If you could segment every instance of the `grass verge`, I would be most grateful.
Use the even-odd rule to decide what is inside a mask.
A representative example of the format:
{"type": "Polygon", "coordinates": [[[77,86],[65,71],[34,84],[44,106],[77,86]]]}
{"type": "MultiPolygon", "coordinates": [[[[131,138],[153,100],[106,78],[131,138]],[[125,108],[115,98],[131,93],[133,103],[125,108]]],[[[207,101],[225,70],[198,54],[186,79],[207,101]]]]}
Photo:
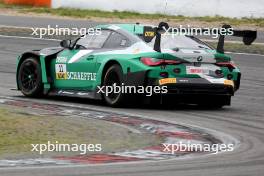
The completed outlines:
{"type": "Polygon", "coordinates": [[[116,10],[112,12],[105,11],[99,10],[86,10],[67,8],[61,8],[55,9],[36,7],[12,5],[7,5],[0,2],[0,8],[4,8],[16,10],[22,13],[30,13],[49,14],[59,16],[73,17],[82,18],[91,18],[122,19],[126,19],[135,21],[136,20],[156,20],[161,21],[159,20],[174,22],[190,22],[191,25],[193,23],[191,22],[213,23],[221,24],[225,23],[230,24],[235,26],[246,25],[254,26],[259,27],[264,27],[264,18],[240,18],[242,19],[235,18],[231,18],[219,16],[209,17],[211,16],[199,17],[188,17],[179,15],[175,16],[176,15],[152,14],[140,13],[129,11],[118,11],[116,10]]]}
{"type": "Polygon", "coordinates": [[[161,139],[149,134],[133,133],[126,128],[110,123],[99,120],[85,119],[75,117],[73,118],[56,116],[40,115],[35,115],[29,114],[23,110],[13,110],[12,107],[0,106],[0,159],[13,158],[26,158],[60,156],[65,155],[63,156],[79,155],[81,152],[62,152],[58,153],[52,152],[46,152],[41,155],[36,152],[31,152],[32,148],[31,144],[46,144],[50,140],[53,144],[57,141],[61,144],[102,144],[103,151],[100,153],[136,149],[160,143],[161,139]]]}

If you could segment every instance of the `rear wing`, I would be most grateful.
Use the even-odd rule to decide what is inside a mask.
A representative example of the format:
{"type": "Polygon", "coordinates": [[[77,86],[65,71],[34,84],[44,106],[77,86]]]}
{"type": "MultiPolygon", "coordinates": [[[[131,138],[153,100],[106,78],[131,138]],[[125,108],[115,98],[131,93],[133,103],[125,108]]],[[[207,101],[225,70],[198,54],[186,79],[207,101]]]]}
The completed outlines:
{"type": "MultiPolygon", "coordinates": [[[[257,37],[257,31],[247,30],[233,30],[233,34],[232,36],[238,37],[242,37],[243,39],[243,43],[246,45],[250,45],[254,42],[257,37]]],[[[225,35],[220,34],[217,46],[217,52],[222,53],[224,53],[225,35]]],[[[233,28],[229,25],[223,25],[222,28],[227,28],[225,29],[231,28],[233,28]]]]}
{"type": "Polygon", "coordinates": [[[161,32],[165,30],[165,29],[169,29],[169,27],[168,23],[164,22],[160,22],[158,26],[159,27],[154,27],[154,28],[149,26],[145,26],[143,32],[143,38],[147,43],[151,41],[152,41],[152,39],[156,36],[155,42],[154,45],[154,50],[158,52],[161,52],[160,43],[161,45],[161,32]]]}
{"type": "MultiPolygon", "coordinates": [[[[154,50],[158,52],[162,51],[161,50],[160,46],[161,42],[161,32],[165,30],[169,29],[169,27],[168,23],[164,22],[161,22],[158,26],[158,27],[145,26],[143,32],[143,38],[146,43],[151,42],[154,37],[156,37],[154,46],[154,50]]],[[[231,30],[233,31],[233,35],[231,36],[242,37],[243,37],[243,43],[246,45],[250,45],[254,42],[257,37],[257,31],[247,30],[231,30]]],[[[224,53],[225,35],[222,35],[219,31],[219,38],[217,46],[217,52],[222,53],[224,53]]],[[[233,28],[229,25],[223,25],[222,28],[227,28],[225,29],[233,28]]]]}

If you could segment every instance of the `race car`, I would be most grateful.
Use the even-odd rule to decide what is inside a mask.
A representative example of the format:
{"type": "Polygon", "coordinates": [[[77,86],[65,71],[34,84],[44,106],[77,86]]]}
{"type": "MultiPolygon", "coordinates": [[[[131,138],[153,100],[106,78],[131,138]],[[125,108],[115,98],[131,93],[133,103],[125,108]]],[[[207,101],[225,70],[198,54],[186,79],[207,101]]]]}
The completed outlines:
{"type": "MultiPolygon", "coordinates": [[[[231,104],[231,96],[239,89],[241,74],[239,69],[234,63],[229,56],[224,53],[224,35],[220,35],[217,50],[193,36],[184,35],[172,36],[173,32],[168,32],[169,24],[162,22],[157,26],[136,24],[116,24],[100,25],[95,28],[100,30],[100,35],[84,35],[74,40],[64,40],[60,42],[60,47],[48,48],[26,52],[20,55],[17,60],[17,72],[16,77],[18,89],[26,96],[32,97],[47,96],[62,96],[81,97],[102,100],[110,106],[117,107],[133,101],[137,103],[145,102],[150,103],[167,104],[185,103],[198,104],[204,104],[219,107],[231,104]],[[142,91],[130,92],[119,91],[113,92],[114,89],[105,89],[118,86],[120,87],[129,86],[140,87],[142,91]],[[146,87],[156,87],[150,91],[163,90],[146,95],[146,87]]],[[[243,37],[244,44],[250,44],[256,39],[256,33],[253,31],[234,31],[234,35],[243,37]]],[[[231,28],[227,24],[224,28],[231,28]]]]}

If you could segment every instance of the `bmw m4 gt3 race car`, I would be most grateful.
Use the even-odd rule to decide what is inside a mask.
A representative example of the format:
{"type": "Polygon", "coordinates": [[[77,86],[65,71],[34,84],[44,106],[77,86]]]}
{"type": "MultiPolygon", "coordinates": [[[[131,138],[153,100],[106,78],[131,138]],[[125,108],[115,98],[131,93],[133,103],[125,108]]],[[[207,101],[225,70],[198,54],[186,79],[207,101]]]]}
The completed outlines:
{"type": "MultiPolygon", "coordinates": [[[[224,54],[224,36],[220,35],[217,50],[196,38],[192,36],[172,36],[164,33],[169,27],[167,23],[162,22],[157,26],[146,26],[139,24],[113,24],[96,26],[101,29],[101,35],[88,35],[80,37],[75,40],[64,40],[60,43],[61,47],[29,51],[24,53],[18,57],[17,64],[17,87],[25,96],[36,97],[43,95],[52,95],[80,97],[84,97],[104,100],[109,106],[119,106],[134,99],[137,103],[142,102],[140,98],[147,102],[170,103],[184,102],[198,104],[205,104],[220,107],[226,105],[230,105],[231,97],[239,89],[241,74],[239,69],[232,61],[230,56],[224,54]],[[139,94],[129,94],[122,91],[116,92],[110,92],[102,91],[101,88],[111,86],[143,86],[141,87],[154,86],[156,90],[160,87],[166,86],[166,93],[154,93],[150,96],[139,94]]],[[[234,35],[242,37],[245,44],[250,44],[256,39],[256,31],[234,31],[234,35]]],[[[228,28],[231,26],[224,26],[228,28]]]]}

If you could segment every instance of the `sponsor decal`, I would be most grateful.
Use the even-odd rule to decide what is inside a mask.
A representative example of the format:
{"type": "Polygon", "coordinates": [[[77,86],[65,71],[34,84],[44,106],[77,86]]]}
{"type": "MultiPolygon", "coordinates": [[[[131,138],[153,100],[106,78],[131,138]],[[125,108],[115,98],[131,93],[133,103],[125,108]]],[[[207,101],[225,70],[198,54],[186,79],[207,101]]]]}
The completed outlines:
{"type": "Polygon", "coordinates": [[[153,31],[146,31],[145,34],[146,37],[154,37],[155,36],[155,32],[153,31]]]}
{"type": "Polygon", "coordinates": [[[234,87],[234,83],[233,80],[225,80],[224,83],[224,85],[228,85],[234,87]]]}
{"type": "Polygon", "coordinates": [[[126,46],[127,40],[121,40],[120,46],[126,46]]]}
{"type": "Polygon", "coordinates": [[[96,79],[96,75],[97,75],[96,73],[84,72],[67,72],[67,69],[66,64],[55,64],[56,78],[58,80],[73,80],[90,81],[95,81],[96,79]]]}
{"type": "Polygon", "coordinates": [[[159,82],[160,85],[168,84],[172,84],[177,82],[176,78],[163,78],[165,79],[160,79],[159,82]]]}
{"type": "Polygon", "coordinates": [[[65,57],[57,57],[56,59],[56,63],[67,63],[67,60],[69,60],[65,57]]]}
{"type": "Polygon", "coordinates": [[[96,79],[96,73],[82,72],[67,72],[67,79],[70,80],[78,80],[87,81],[85,80],[95,81],[96,79]]]}
{"type": "Polygon", "coordinates": [[[190,81],[186,79],[181,79],[177,81],[180,81],[178,82],[184,83],[188,83],[190,81]]]}
{"type": "Polygon", "coordinates": [[[156,35],[156,30],[153,28],[149,26],[145,26],[144,29],[144,33],[143,38],[144,36],[144,41],[148,43],[152,41],[152,40],[156,35]]]}
{"type": "Polygon", "coordinates": [[[203,57],[201,56],[200,55],[197,59],[198,62],[202,62],[203,61],[203,57]]]}
{"type": "Polygon", "coordinates": [[[67,73],[66,64],[57,64],[55,65],[56,79],[59,79],[57,80],[63,79],[61,80],[67,79],[67,73]]]}
{"type": "Polygon", "coordinates": [[[186,69],[186,73],[189,74],[207,74],[208,76],[209,72],[209,69],[206,67],[199,67],[187,66],[186,69]]]}

